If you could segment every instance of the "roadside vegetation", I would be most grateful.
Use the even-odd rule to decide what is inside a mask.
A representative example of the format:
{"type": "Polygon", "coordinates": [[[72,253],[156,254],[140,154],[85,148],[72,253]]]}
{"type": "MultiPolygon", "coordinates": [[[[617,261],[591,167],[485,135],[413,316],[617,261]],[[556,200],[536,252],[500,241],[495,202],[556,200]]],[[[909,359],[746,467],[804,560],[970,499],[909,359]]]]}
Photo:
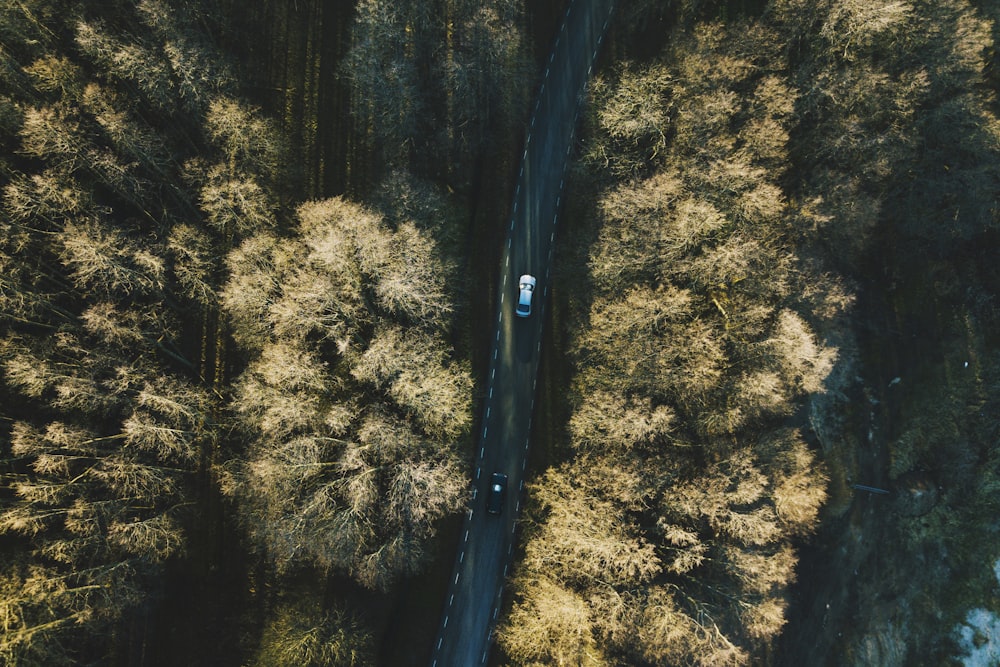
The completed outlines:
{"type": "Polygon", "coordinates": [[[514,581],[517,598],[500,643],[518,663],[627,664],[743,664],[760,657],[784,626],[788,586],[796,574],[796,540],[813,532],[826,494],[827,474],[794,418],[804,397],[820,391],[838,358],[838,349],[817,336],[817,327],[832,331],[852,301],[840,278],[816,258],[800,255],[796,246],[799,213],[779,185],[797,96],[774,50],[778,41],[763,28],[702,23],[671,35],[666,53],[652,62],[616,64],[595,81],[583,150],[573,187],[596,196],[578,209],[579,239],[594,239],[576,251],[577,267],[562,267],[564,275],[586,270],[588,289],[571,300],[573,400],[566,436],[567,460],[539,477],[531,487],[525,555],[514,581]]]}
{"type": "Polygon", "coordinates": [[[290,3],[281,23],[262,2],[229,23],[226,2],[33,2],[0,2],[0,185],[2,189],[0,381],[2,412],[2,627],[0,661],[10,665],[138,664],[149,651],[175,663],[368,664],[375,659],[380,608],[397,578],[422,572],[436,527],[463,507],[475,385],[467,349],[466,292],[457,279],[477,174],[497,156],[492,134],[520,119],[524,71],[521,10],[515,3],[448,2],[432,13],[425,4],[369,1],[329,12],[317,3],[290,3]],[[324,37],[309,22],[324,17],[336,29],[325,48],[297,50],[324,37]],[[270,115],[277,97],[247,91],[281,85],[289,111],[270,115]],[[309,576],[326,595],[270,594],[298,588],[309,576]],[[246,41],[263,32],[286,42],[262,49],[246,41]],[[354,584],[377,601],[368,605],[342,592],[354,584]],[[304,66],[294,75],[272,65],[297,59],[304,66]],[[322,104],[331,93],[338,102],[329,118],[322,104]],[[331,142],[321,128],[327,124],[345,140],[331,142]]]}
{"type": "Polygon", "coordinates": [[[996,239],[997,139],[990,70],[994,9],[964,3],[842,3],[634,3],[622,13],[614,61],[594,80],[572,190],[587,196],[573,203],[560,271],[572,381],[561,458],[529,487],[524,554],[513,581],[514,599],[498,640],[515,664],[939,664],[958,653],[955,628],[971,607],[994,605],[996,431],[995,273],[981,252],[996,239]],[[885,497],[854,490],[855,482],[889,491],[885,497]]]}

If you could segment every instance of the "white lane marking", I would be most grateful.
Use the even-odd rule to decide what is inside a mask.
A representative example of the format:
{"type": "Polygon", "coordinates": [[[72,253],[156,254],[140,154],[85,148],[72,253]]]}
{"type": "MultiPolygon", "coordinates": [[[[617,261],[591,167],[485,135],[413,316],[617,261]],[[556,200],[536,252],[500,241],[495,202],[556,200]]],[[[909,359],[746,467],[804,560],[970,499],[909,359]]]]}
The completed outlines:
{"type": "Polygon", "coordinates": [[[467,529],[465,533],[464,541],[467,542],[469,537],[469,530],[467,529]]]}
{"type": "MultiPolygon", "coordinates": [[[[494,389],[491,385],[489,393],[489,398],[492,399],[493,397],[494,389]]],[[[484,432],[484,438],[485,436],[485,430],[484,432]]]]}
{"type": "Polygon", "coordinates": [[[456,577],[455,575],[454,583],[457,584],[459,580],[460,576],[460,572],[456,572],[456,577]]]}
{"type": "Polygon", "coordinates": [[[477,480],[480,479],[481,473],[481,468],[477,468],[476,474],[476,478],[477,480]]]}
{"type": "Polygon", "coordinates": [[[443,638],[439,638],[437,645],[437,649],[440,650],[443,638]]]}
{"type": "Polygon", "coordinates": [[[508,242],[507,244],[509,250],[511,247],[511,240],[512,239],[508,238],[508,242]]]}
{"type": "Polygon", "coordinates": [[[550,72],[550,67],[547,67],[545,72],[545,76],[548,77],[550,72]]]}
{"type": "Polygon", "coordinates": [[[503,576],[506,577],[508,573],[508,564],[505,564],[504,568],[504,572],[503,576]]]}
{"type": "Polygon", "coordinates": [[[494,353],[494,360],[498,359],[497,358],[497,351],[495,348],[494,353]]]}
{"type": "Polygon", "coordinates": [[[503,303],[504,302],[505,292],[502,292],[501,295],[501,303],[503,303]]]}
{"type": "Polygon", "coordinates": [[[464,552],[463,550],[460,554],[460,563],[463,562],[464,562],[464,552]]]}
{"type": "Polygon", "coordinates": [[[484,447],[481,447],[480,455],[480,459],[484,458],[484,447]]]}
{"type": "Polygon", "coordinates": [[[450,607],[453,603],[454,599],[454,594],[451,594],[449,601],[449,605],[450,607]]]}
{"type": "MultiPolygon", "coordinates": [[[[496,620],[498,612],[498,608],[496,607],[494,607],[492,616],[494,620],[496,620]]],[[[505,575],[506,577],[506,572],[505,575]]]]}
{"type": "Polygon", "coordinates": [[[510,262],[510,257],[511,256],[507,255],[506,260],[506,266],[508,266],[509,268],[510,262]]]}
{"type": "Polygon", "coordinates": [[[554,230],[550,235],[550,243],[554,242],[554,230]]]}
{"type": "Polygon", "coordinates": [[[526,463],[526,459],[522,459],[522,471],[526,470],[525,469],[526,463]]]}
{"type": "Polygon", "coordinates": [[[495,379],[496,370],[497,369],[493,368],[491,374],[491,380],[495,379]]]}
{"type": "MultiPolygon", "coordinates": [[[[522,479],[521,481],[520,479],[519,490],[523,490],[524,486],[524,480],[522,479]]],[[[509,552],[510,554],[510,549],[513,547],[509,547],[509,552]]]]}
{"type": "Polygon", "coordinates": [[[447,628],[449,618],[447,615],[444,620],[443,627],[443,628],[447,628]]]}

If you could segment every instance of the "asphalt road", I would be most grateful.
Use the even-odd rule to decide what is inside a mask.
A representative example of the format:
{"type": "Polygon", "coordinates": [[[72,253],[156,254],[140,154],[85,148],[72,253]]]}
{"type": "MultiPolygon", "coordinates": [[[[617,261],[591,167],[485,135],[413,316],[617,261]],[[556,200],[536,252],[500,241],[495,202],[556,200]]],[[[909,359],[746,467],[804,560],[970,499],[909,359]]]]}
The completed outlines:
{"type": "Polygon", "coordinates": [[[473,482],[475,492],[463,526],[452,577],[432,655],[432,667],[471,667],[488,661],[494,629],[510,564],[522,493],[535,397],[538,365],[553,249],[579,104],[613,9],[613,0],[571,0],[544,73],[532,116],[513,200],[506,243],[501,259],[496,328],[473,482]],[[521,319],[513,314],[518,294],[517,280],[521,274],[533,274],[537,280],[531,317],[521,319]],[[490,476],[495,471],[508,475],[508,490],[501,515],[488,514],[485,507],[490,476]]]}

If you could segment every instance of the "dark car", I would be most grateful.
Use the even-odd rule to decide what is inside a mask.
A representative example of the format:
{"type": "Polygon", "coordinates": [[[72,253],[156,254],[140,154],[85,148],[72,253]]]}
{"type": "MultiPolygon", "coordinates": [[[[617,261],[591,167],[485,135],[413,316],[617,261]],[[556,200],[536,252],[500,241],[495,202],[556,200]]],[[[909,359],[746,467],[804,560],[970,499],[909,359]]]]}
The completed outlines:
{"type": "Polygon", "coordinates": [[[494,472],[491,477],[489,492],[487,498],[487,511],[492,514],[500,514],[502,509],[508,478],[505,474],[494,472]]]}

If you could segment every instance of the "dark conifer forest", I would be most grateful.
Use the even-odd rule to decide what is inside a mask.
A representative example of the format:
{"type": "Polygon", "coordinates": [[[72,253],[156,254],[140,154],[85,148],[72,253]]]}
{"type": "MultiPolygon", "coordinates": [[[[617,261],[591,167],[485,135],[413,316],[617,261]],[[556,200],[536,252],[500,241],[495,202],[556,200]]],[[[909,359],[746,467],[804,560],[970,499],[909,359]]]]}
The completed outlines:
{"type": "MultiPolygon", "coordinates": [[[[424,666],[429,662],[470,486],[497,295],[500,250],[535,92],[567,2],[504,0],[0,0],[0,664],[18,667],[73,665],[424,666]]],[[[531,453],[514,558],[489,664],[614,666],[705,665],[991,665],[1000,660],[1000,124],[998,114],[1000,3],[990,0],[622,0],[617,9],[581,109],[552,274],[531,453]]]]}

